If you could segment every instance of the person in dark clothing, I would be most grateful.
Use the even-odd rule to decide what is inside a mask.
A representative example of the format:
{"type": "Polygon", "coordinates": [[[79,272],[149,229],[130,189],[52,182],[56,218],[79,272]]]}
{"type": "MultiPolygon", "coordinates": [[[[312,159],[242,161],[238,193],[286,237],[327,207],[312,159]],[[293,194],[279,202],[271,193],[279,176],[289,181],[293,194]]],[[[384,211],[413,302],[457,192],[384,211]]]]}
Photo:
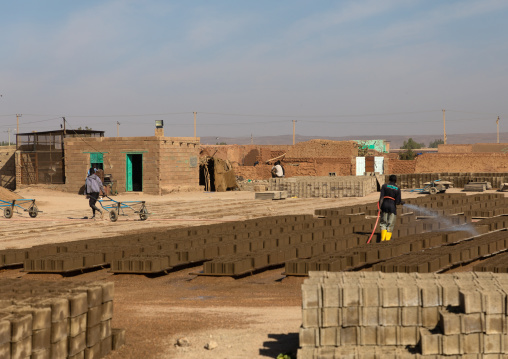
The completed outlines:
{"type": "Polygon", "coordinates": [[[101,219],[103,219],[103,213],[96,205],[100,192],[104,193],[104,188],[101,180],[95,173],[94,169],[90,168],[85,184],[85,194],[89,201],[89,205],[92,210],[93,214],[91,218],[95,218],[95,213],[97,210],[100,214],[101,219]]]}
{"type": "Polygon", "coordinates": [[[390,241],[395,223],[397,211],[396,205],[403,205],[404,203],[401,199],[401,190],[396,184],[397,179],[396,175],[389,175],[389,183],[385,183],[381,188],[379,203],[379,207],[381,211],[381,220],[380,224],[381,232],[381,241],[390,241]]]}

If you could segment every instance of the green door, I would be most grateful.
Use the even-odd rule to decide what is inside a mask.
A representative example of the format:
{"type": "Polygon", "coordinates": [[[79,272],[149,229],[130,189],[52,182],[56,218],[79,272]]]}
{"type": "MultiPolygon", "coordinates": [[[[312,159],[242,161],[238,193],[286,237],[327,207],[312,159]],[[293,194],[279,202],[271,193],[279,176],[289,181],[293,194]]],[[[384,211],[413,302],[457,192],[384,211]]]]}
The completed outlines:
{"type": "Polygon", "coordinates": [[[132,166],[133,168],[132,161],[132,156],[131,154],[127,154],[126,161],[126,191],[132,191],[133,189],[132,166]]]}

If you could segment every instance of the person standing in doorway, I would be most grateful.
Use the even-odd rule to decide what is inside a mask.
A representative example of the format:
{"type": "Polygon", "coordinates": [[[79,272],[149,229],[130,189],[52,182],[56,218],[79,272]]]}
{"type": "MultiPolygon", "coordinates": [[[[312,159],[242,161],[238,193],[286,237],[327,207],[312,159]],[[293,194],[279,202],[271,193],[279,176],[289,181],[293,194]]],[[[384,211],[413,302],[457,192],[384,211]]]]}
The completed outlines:
{"type": "Polygon", "coordinates": [[[85,194],[89,201],[89,205],[92,210],[92,219],[95,218],[95,213],[97,210],[100,214],[101,219],[103,219],[103,212],[95,205],[98,199],[101,192],[104,194],[104,188],[101,180],[95,173],[94,169],[90,168],[85,184],[85,194]]]}
{"type": "Polygon", "coordinates": [[[397,211],[396,205],[403,205],[404,203],[401,199],[401,189],[396,185],[397,179],[396,175],[389,175],[389,183],[382,184],[379,202],[379,206],[381,213],[381,220],[380,224],[381,232],[381,241],[390,241],[393,231],[396,219],[397,211]]]}

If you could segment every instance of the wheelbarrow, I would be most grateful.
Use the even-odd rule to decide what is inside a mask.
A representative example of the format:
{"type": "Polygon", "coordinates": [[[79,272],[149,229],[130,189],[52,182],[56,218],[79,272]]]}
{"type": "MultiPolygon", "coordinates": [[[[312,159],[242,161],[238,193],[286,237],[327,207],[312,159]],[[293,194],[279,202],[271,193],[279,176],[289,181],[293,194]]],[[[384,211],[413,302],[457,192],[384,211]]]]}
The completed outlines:
{"type": "Polygon", "coordinates": [[[35,203],[35,199],[18,199],[10,201],[0,200],[0,208],[3,208],[4,213],[4,217],[9,219],[12,218],[14,212],[19,213],[22,211],[24,212],[28,212],[29,216],[33,218],[37,217],[38,213],[43,211],[40,211],[35,203]]]}
{"type": "Polygon", "coordinates": [[[98,201],[104,210],[108,211],[111,222],[116,222],[119,216],[127,216],[126,211],[130,210],[139,215],[140,220],[145,221],[150,214],[147,209],[144,201],[116,201],[108,196],[105,196],[106,199],[99,199],[98,201]]]}
{"type": "Polygon", "coordinates": [[[419,189],[413,189],[409,191],[412,192],[429,193],[431,194],[444,193],[448,188],[452,187],[452,182],[447,181],[443,181],[439,179],[437,180],[436,180],[424,183],[424,187],[419,189]]]}

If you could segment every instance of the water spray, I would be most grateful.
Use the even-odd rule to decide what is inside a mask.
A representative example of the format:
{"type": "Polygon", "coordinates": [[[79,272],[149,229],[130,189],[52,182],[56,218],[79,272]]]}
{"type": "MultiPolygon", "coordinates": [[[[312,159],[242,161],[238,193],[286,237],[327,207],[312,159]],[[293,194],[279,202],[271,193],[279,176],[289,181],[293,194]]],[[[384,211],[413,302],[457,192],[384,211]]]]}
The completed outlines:
{"type": "Polygon", "coordinates": [[[417,213],[427,216],[432,217],[432,221],[433,220],[445,226],[444,230],[451,231],[465,231],[469,232],[473,236],[479,235],[478,234],[475,227],[470,224],[458,225],[454,225],[450,220],[445,217],[440,215],[435,211],[430,210],[430,209],[411,204],[406,204],[403,206],[412,210],[417,213]]]}

